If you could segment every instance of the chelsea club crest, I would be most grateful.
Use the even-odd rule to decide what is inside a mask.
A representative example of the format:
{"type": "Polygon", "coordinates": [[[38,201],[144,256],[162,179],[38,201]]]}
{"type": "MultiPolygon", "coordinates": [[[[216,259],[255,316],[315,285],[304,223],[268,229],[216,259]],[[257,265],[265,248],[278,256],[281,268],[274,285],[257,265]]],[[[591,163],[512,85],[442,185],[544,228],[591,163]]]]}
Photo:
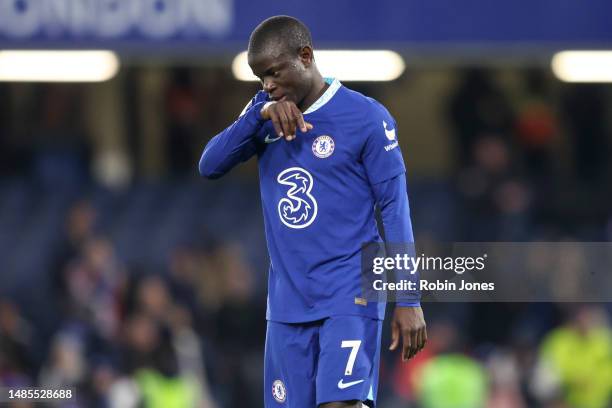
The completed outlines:
{"type": "Polygon", "coordinates": [[[280,380],[276,380],[273,384],[272,389],[272,393],[274,398],[277,402],[281,403],[285,402],[286,398],[286,389],[284,383],[280,380]]]}
{"type": "Polygon", "coordinates": [[[314,155],[320,158],[326,158],[330,156],[334,151],[335,145],[334,141],[331,136],[325,135],[321,135],[316,138],[313,143],[312,147],[312,151],[314,155]]]}

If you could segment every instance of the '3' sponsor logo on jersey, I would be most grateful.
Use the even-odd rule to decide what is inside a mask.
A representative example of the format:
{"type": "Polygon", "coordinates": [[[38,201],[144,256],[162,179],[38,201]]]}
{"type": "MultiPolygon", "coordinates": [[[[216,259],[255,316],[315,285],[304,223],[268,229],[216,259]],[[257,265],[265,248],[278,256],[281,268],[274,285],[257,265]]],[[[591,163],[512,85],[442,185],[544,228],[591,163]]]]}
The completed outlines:
{"type": "Polygon", "coordinates": [[[278,205],[278,213],[283,224],[290,228],[299,229],[309,226],[315,219],[317,215],[318,207],[317,201],[311,194],[314,183],[312,175],[304,169],[299,167],[293,167],[285,170],[280,173],[277,178],[278,183],[289,187],[284,198],[280,199],[278,205]]]}

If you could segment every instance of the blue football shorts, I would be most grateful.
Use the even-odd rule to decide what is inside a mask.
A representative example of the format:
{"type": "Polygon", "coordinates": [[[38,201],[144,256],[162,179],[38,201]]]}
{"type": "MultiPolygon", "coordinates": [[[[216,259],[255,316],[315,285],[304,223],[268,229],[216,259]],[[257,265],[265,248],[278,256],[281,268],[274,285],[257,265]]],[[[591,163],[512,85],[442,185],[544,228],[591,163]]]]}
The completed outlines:
{"type": "Polygon", "coordinates": [[[268,321],[266,334],[264,387],[266,408],[315,408],[319,405],[328,402],[357,400],[365,402],[371,407],[375,406],[377,392],[382,326],[382,321],[361,316],[334,316],[319,321],[293,324],[268,321]]]}

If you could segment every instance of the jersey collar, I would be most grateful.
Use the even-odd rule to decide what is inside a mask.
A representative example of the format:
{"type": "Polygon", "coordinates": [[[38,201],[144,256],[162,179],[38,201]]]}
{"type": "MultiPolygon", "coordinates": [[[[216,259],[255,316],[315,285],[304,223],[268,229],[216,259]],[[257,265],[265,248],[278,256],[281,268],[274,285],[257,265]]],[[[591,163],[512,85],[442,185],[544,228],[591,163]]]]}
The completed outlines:
{"type": "Polygon", "coordinates": [[[329,85],[328,89],[303,113],[306,114],[312,113],[319,109],[327,103],[333,97],[340,87],[341,85],[340,81],[334,78],[325,78],[325,80],[329,85]]]}

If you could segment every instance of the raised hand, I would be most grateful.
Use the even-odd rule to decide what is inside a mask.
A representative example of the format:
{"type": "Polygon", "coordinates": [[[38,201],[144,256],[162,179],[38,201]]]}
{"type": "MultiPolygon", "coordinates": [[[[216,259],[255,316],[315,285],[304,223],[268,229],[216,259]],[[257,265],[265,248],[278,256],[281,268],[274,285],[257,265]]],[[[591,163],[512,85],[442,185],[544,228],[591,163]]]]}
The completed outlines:
{"type": "Polygon", "coordinates": [[[296,104],[290,101],[266,102],[261,111],[262,118],[272,121],[275,130],[278,136],[284,137],[286,141],[290,141],[296,138],[297,129],[300,129],[304,133],[313,128],[313,125],[304,121],[303,114],[296,105],[296,104]]]}

